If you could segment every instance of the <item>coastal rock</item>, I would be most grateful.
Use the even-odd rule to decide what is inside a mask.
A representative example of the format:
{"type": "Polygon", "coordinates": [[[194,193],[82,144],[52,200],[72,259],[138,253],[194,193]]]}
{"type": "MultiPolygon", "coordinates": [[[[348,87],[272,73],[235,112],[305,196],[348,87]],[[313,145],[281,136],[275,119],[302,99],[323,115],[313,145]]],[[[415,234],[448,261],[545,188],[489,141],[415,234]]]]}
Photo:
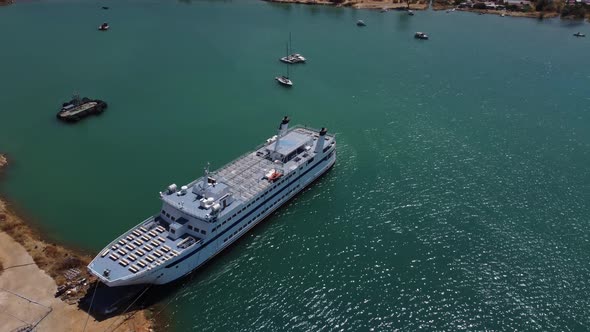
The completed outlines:
{"type": "Polygon", "coordinates": [[[0,155],[0,168],[1,168],[7,165],[8,163],[7,157],[5,155],[1,154],[0,155]]]}

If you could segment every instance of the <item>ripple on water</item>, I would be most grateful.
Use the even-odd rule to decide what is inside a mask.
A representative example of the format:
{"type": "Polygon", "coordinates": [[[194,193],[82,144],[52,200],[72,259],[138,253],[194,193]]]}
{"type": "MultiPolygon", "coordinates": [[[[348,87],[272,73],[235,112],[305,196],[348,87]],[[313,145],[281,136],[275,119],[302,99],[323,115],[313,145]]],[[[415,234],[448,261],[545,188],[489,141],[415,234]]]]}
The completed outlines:
{"type": "Polygon", "coordinates": [[[405,121],[387,121],[383,127],[362,132],[368,151],[357,151],[345,141],[340,143],[338,164],[329,174],[288,204],[208,268],[202,281],[193,286],[176,301],[195,308],[193,319],[200,330],[226,330],[377,331],[430,329],[441,330],[583,330],[590,327],[588,277],[588,232],[580,223],[580,210],[587,210],[583,188],[576,183],[577,177],[564,177],[547,165],[545,155],[550,147],[529,148],[509,145],[503,128],[491,130],[482,136],[456,129],[466,125],[457,120],[447,127],[433,124],[432,116],[419,114],[405,121]],[[373,166],[376,172],[360,172],[360,155],[383,153],[373,166]]]}

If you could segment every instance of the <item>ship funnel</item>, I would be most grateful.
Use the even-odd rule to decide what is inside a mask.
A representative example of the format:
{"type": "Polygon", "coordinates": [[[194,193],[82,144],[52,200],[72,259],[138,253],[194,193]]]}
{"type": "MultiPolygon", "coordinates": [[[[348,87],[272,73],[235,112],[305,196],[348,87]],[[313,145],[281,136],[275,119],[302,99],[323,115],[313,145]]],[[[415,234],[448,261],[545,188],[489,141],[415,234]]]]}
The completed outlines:
{"type": "Polygon", "coordinates": [[[325,136],[327,132],[327,129],[323,127],[322,128],[319,133],[319,137],[317,141],[315,151],[313,151],[317,154],[321,152],[323,148],[325,140],[325,136]]]}
{"type": "Polygon", "coordinates": [[[288,127],[288,124],[290,120],[288,117],[289,116],[284,116],[284,117],[279,127],[279,132],[278,137],[284,136],[287,131],[288,127]]]}
{"type": "Polygon", "coordinates": [[[280,124],[278,134],[275,142],[274,151],[276,151],[278,150],[280,138],[286,134],[288,128],[288,124],[290,120],[288,117],[289,116],[284,116],[284,117],[280,124]]]}

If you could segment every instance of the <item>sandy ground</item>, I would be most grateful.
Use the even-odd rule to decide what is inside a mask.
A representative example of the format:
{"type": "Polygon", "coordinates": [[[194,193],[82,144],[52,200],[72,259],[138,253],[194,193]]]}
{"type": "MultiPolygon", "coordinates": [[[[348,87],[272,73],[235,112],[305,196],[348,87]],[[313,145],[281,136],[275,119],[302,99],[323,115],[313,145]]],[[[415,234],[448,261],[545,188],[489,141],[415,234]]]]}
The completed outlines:
{"type": "MultiPolygon", "coordinates": [[[[57,287],[54,280],[36,265],[26,249],[4,232],[0,232],[0,259],[4,268],[0,275],[0,331],[10,331],[28,324],[34,325],[40,320],[37,331],[82,331],[88,318],[87,331],[103,331],[111,325],[111,330],[125,320],[121,317],[115,317],[99,322],[88,316],[86,312],[78,309],[77,305],[70,305],[53,296],[57,287]]],[[[151,324],[142,313],[137,313],[122,326],[118,327],[116,331],[149,331],[151,324]]]]}
{"type": "MultiPolygon", "coordinates": [[[[56,279],[60,284],[64,282],[64,271],[71,268],[78,268],[81,272],[80,276],[92,281],[85,268],[90,257],[80,255],[59,245],[49,244],[42,240],[37,233],[27,225],[11,210],[6,202],[0,199],[0,331],[7,332],[29,325],[37,325],[37,331],[60,332],[83,331],[86,323],[86,331],[124,331],[142,332],[152,330],[153,322],[147,319],[145,310],[122,316],[116,316],[99,322],[78,307],[76,300],[85,294],[89,286],[81,287],[75,296],[70,296],[65,298],[70,304],[54,296],[57,288],[56,279]]],[[[1,169],[6,163],[6,159],[0,153],[0,173],[5,171],[1,169]]]]}

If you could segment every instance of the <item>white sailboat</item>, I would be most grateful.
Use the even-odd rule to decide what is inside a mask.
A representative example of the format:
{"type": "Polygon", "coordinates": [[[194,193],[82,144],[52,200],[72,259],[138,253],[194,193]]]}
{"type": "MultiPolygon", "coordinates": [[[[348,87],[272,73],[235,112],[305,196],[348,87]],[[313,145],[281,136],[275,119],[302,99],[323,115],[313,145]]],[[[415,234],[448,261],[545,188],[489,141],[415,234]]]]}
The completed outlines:
{"type": "Polygon", "coordinates": [[[284,57],[280,58],[280,61],[290,64],[301,63],[305,63],[306,59],[305,57],[298,53],[289,54],[289,50],[293,51],[292,50],[291,43],[291,33],[289,33],[289,42],[287,51],[287,55],[284,57]]]}
{"type": "MultiPolygon", "coordinates": [[[[280,84],[284,86],[290,87],[293,86],[293,82],[289,79],[289,67],[287,62],[287,76],[283,75],[275,77],[275,80],[280,84]]],[[[287,43],[287,53],[288,55],[289,46],[287,43]]]]}

